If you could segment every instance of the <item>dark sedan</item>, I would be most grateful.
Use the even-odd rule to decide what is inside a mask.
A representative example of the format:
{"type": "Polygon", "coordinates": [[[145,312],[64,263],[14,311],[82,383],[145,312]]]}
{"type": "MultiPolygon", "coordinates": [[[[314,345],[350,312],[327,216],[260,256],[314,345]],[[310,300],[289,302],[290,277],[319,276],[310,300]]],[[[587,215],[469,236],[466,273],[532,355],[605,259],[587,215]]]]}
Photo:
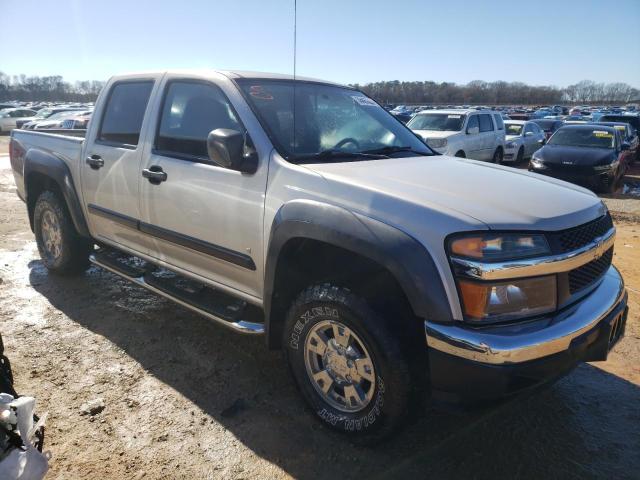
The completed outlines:
{"type": "Polygon", "coordinates": [[[626,167],[624,160],[629,144],[624,142],[618,131],[612,127],[601,125],[586,124],[564,126],[555,132],[544,147],[535,152],[529,164],[529,170],[538,173],[550,176],[588,187],[594,190],[611,193],[616,189],[619,181],[624,174],[626,167]]]}

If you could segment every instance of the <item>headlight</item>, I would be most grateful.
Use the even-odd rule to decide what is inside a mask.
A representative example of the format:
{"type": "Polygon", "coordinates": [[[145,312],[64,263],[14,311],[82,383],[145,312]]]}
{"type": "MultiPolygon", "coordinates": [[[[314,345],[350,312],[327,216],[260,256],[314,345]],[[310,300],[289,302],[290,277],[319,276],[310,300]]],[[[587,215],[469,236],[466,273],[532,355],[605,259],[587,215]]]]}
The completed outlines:
{"type": "Polygon", "coordinates": [[[545,169],[547,168],[544,164],[540,158],[533,156],[530,161],[531,166],[532,166],[537,169],[545,169]]]}
{"type": "Polygon", "coordinates": [[[450,243],[450,253],[455,256],[464,258],[481,259],[488,262],[505,261],[547,255],[551,253],[546,239],[543,235],[535,234],[530,235],[512,234],[476,234],[453,239],[450,243]]]}
{"type": "Polygon", "coordinates": [[[442,148],[446,146],[447,144],[447,139],[443,138],[427,138],[427,143],[430,147],[435,148],[442,148]]]}
{"type": "Polygon", "coordinates": [[[509,143],[508,141],[505,145],[506,148],[510,148],[511,149],[516,147],[516,144],[514,142],[510,141],[509,143]]]}
{"type": "Polygon", "coordinates": [[[472,322],[493,322],[510,320],[553,312],[557,306],[557,296],[556,275],[551,275],[522,279],[482,281],[470,277],[459,266],[460,258],[489,264],[549,255],[551,252],[545,236],[538,234],[488,233],[467,235],[452,239],[449,243],[448,248],[459,293],[465,320],[472,322]]]}
{"type": "Polygon", "coordinates": [[[614,163],[603,165],[593,167],[595,171],[608,171],[617,168],[617,167],[619,163],[617,159],[616,161],[612,162],[614,163]]]}

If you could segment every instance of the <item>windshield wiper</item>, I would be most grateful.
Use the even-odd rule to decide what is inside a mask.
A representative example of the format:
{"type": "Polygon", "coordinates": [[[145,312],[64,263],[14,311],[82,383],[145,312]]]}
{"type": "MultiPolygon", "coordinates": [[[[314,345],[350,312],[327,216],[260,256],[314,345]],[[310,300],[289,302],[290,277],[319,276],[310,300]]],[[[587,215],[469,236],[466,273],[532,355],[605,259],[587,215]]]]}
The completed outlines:
{"type": "Polygon", "coordinates": [[[380,154],[373,152],[351,152],[329,149],[313,154],[295,156],[291,159],[295,162],[304,161],[314,162],[312,161],[329,161],[339,159],[382,159],[391,158],[381,152],[380,154]]]}
{"type": "Polygon", "coordinates": [[[409,152],[425,156],[431,156],[432,154],[427,152],[423,152],[416,150],[409,146],[387,146],[376,149],[368,150],[361,153],[372,154],[390,154],[398,152],[409,152]]]}

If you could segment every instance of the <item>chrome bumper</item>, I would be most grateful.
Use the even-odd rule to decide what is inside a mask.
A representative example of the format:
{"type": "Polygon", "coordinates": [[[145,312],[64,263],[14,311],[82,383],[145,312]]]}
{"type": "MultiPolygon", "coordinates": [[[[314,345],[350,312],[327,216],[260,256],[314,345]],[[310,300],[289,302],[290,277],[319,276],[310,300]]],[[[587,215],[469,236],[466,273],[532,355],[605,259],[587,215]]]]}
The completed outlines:
{"type": "Polygon", "coordinates": [[[468,360],[495,365],[520,363],[545,357],[568,349],[573,339],[592,329],[608,315],[620,302],[624,301],[626,293],[623,280],[619,272],[612,266],[608,270],[599,286],[585,298],[554,316],[524,323],[480,328],[473,328],[466,325],[441,324],[425,321],[425,330],[428,347],[441,352],[468,360]]]}

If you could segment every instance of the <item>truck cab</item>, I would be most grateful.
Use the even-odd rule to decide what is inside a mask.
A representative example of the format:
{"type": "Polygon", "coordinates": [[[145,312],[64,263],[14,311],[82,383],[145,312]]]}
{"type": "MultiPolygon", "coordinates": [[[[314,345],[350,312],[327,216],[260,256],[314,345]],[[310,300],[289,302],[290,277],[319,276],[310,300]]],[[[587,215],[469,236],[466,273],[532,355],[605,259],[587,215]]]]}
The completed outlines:
{"type": "MultiPolygon", "coordinates": [[[[624,332],[627,308],[623,279],[612,264],[615,229],[604,204],[589,191],[561,181],[484,162],[438,154],[373,100],[356,89],[317,80],[272,74],[205,70],[140,73],[113,77],[100,94],[88,129],[65,134],[14,130],[9,148],[18,194],[24,201],[43,262],[52,274],[81,274],[93,263],[236,332],[264,336],[269,348],[282,349],[294,380],[308,404],[325,425],[356,436],[379,438],[394,431],[415,413],[412,400],[419,393],[462,402],[510,395],[557,378],[581,361],[603,360],[624,332]]],[[[497,120],[487,114],[494,129],[497,120]]]]}

